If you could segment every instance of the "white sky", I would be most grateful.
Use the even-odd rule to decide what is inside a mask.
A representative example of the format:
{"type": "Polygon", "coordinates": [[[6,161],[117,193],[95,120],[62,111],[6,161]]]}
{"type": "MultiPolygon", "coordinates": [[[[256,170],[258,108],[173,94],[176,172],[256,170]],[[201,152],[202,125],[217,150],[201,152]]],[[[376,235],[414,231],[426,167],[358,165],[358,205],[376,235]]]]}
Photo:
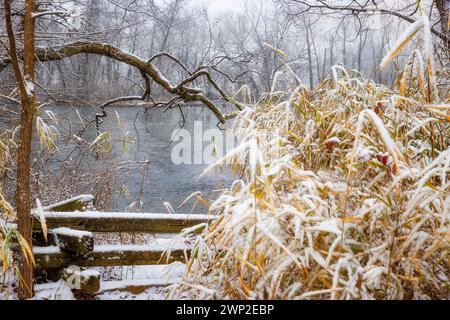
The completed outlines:
{"type": "MultiPolygon", "coordinates": [[[[241,5],[241,0],[200,0],[204,3],[205,3],[207,7],[212,13],[216,13],[228,11],[239,11],[241,8],[240,3],[241,5]]],[[[196,2],[199,0],[194,0],[192,1],[196,2]]]]}

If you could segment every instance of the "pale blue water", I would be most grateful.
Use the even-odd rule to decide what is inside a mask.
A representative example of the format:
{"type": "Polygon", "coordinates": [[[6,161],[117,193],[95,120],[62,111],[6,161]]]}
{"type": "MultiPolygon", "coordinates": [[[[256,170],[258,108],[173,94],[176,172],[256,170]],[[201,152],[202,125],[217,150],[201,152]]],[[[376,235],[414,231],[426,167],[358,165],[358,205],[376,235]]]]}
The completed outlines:
{"type": "MultiPolygon", "coordinates": [[[[163,114],[163,109],[150,109],[147,114],[142,113],[143,108],[133,107],[108,107],[108,117],[102,119],[103,123],[99,126],[100,132],[109,131],[113,141],[110,152],[107,156],[109,162],[138,162],[149,161],[147,169],[142,165],[133,165],[119,173],[119,181],[114,187],[113,194],[114,204],[111,210],[118,211],[124,211],[132,202],[142,200],[142,206],[139,211],[144,212],[167,212],[163,202],[169,202],[176,212],[191,212],[195,200],[190,200],[183,208],[176,209],[186,198],[196,191],[200,191],[203,198],[213,198],[212,192],[229,186],[233,180],[228,170],[217,170],[200,179],[198,178],[208,165],[175,165],[171,159],[171,151],[176,142],[171,143],[171,137],[174,130],[179,130],[182,118],[178,109],[169,110],[163,114]],[[127,144],[124,151],[121,140],[128,131],[128,137],[133,140],[134,144],[127,144]],[[121,127],[119,127],[115,111],[119,115],[121,127]],[[123,185],[128,190],[129,194],[118,191],[124,190],[123,185]]],[[[183,111],[185,119],[184,128],[193,133],[194,121],[202,121],[204,130],[215,128],[218,122],[211,112],[203,108],[195,106],[184,106],[183,111]]],[[[74,108],[64,107],[51,108],[61,120],[59,129],[63,135],[77,133],[81,127],[80,122],[74,108]]],[[[52,164],[48,164],[55,175],[59,164],[58,160],[65,159],[69,150],[73,151],[70,159],[75,161],[79,153],[78,149],[68,148],[52,159],[52,164]]],[[[95,114],[98,110],[91,107],[79,107],[78,110],[82,116],[91,120],[95,119],[95,114]]],[[[90,142],[94,141],[97,136],[95,126],[91,126],[82,135],[83,139],[90,142]]],[[[97,161],[94,155],[89,158],[89,169],[105,165],[102,159],[97,161]]],[[[198,213],[206,213],[206,208],[199,203],[193,212],[198,213]]],[[[95,193],[94,184],[87,186],[83,192],[88,193],[95,193]]]]}

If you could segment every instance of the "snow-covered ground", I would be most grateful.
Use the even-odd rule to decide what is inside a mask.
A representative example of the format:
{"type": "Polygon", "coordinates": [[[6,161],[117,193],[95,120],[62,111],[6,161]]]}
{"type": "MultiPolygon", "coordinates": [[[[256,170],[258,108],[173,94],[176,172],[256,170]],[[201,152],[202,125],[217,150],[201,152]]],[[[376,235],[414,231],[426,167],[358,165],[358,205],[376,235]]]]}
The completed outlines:
{"type": "MultiPolygon", "coordinates": [[[[174,263],[170,265],[152,266],[142,266],[115,268],[94,268],[91,270],[97,270],[102,272],[102,278],[100,293],[93,297],[98,300],[165,300],[172,284],[178,282],[182,277],[185,269],[185,265],[181,263],[174,263]],[[139,288],[148,285],[153,285],[154,287],[142,291],[137,289],[131,291],[138,291],[134,293],[125,291],[127,287],[131,286],[139,288]]],[[[58,282],[36,285],[34,300],[75,300],[75,297],[70,289],[64,281],[60,280],[58,282]]]]}
{"type": "MultiPolygon", "coordinates": [[[[185,265],[179,262],[168,265],[142,266],[125,267],[91,268],[87,270],[96,270],[101,272],[102,276],[99,293],[92,298],[98,300],[165,300],[170,290],[170,286],[180,281],[185,271],[185,265]],[[152,285],[153,287],[145,290],[141,288],[152,285]],[[131,286],[131,292],[126,291],[131,286]]],[[[33,300],[76,300],[75,296],[65,281],[61,280],[56,282],[35,285],[35,292],[33,300]]],[[[2,282],[0,288],[0,300],[17,300],[17,282],[10,272],[1,277],[2,282]]]]}
{"type": "Polygon", "coordinates": [[[6,271],[6,273],[5,274],[1,274],[0,281],[0,300],[16,300],[17,298],[16,289],[17,291],[17,284],[15,280],[15,279],[10,271],[6,271]]]}

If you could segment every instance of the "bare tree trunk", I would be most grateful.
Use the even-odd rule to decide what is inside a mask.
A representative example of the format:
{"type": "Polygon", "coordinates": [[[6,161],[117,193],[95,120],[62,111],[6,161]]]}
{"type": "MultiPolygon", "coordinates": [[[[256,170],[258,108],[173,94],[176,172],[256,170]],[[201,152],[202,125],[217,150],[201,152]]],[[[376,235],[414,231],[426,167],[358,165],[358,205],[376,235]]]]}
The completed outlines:
{"type": "MultiPolygon", "coordinates": [[[[17,207],[19,223],[18,222],[19,232],[31,246],[32,240],[31,202],[30,191],[30,172],[31,168],[30,163],[33,128],[33,124],[35,113],[35,96],[34,89],[30,90],[30,86],[34,87],[35,69],[35,59],[34,55],[35,49],[35,24],[32,15],[35,10],[35,0],[26,0],[25,5],[24,30],[24,79],[26,83],[26,92],[24,93],[28,98],[22,104],[20,139],[20,145],[18,150],[17,169],[17,194],[18,196],[17,207]]],[[[20,266],[20,272],[23,279],[19,288],[19,297],[22,299],[31,298],[33,292],[32,288],[33,278],[33,267],[30,262],[24,259],[24,253],[22,253],[22,262],[20,266]]]]}
{"type": "Polygon", "coordinates": [[[334,64],[334,36],[331,36],[330,43],[330,66],[331,68],[334,64]]]}
{"type": "Polygon", "coordinates": [[[446,35],[446,39],[444,40],[446,48],[450,50],[450,36],[449,32],[450,20],[450,1],[448,0],[436,0],[436,6],[438,10],[440,20],[441,30],[445,37],[446,35]]]}
{"type": "Polygon", "coordinates": [[[342,50],[343,58],[343,64],[346,69],[347,67],[347,28],[345,22],[343,25],[343,46],[342,50]]]}
{"type": "Polygon", "coordinates": [[[309,78],[309,82],[310,90],[313,90],[314,86],[314,79],[313,72],[312,59],[311,44],[309,32],[309,30],[306,26],[306,38],[307,50],[308,62],[309,78]]]}
{"type": "Polygon", "coordinates": [[[317,82],[320,82],[321,80],[320,60],[314,37],[313,31],[310,25],[308,28],[309,29],[311,33],[311,37],[310,41],[314,50],[314,53],[316,64],[317,82]]]}
{"type": "Polygon", "coordinates": [[[359,33],[359,37],[358,56],[358,71],[362,72],[362,61],[363,51],[364,51],[367,40],[367,38],[368,32],[366,28],[365,30],[361,30],[359,33]]]}
{"type": "MultiPolygon", "coordinates": [[[[35,97],[34,88],[35,66],[35,43],[34,39],[35,35],[35,25],[33,15],[35,8],[35,0],[25,0],[24,27],[24,44],[23,57],[24,71],[22,76],[17,57],[17,51],[12,23],[11,12],[11,0],[5,0],[5,17],[9,42],[9,52],[20,94],[22,107],[21,112],[21,121],[20,138],[17,159],[17,181],[16,198],[18,222],[18,231],[31,248],[32,240],[31,200],[30,195],[30,175],[31,167],[30,162],[33,127],[33,123],[35,112],[35,97]]],[[[31,298],[33,293],[33,266],[30,259],[26,257],[27,253],[21,245],[21,252],[19,270],[20,274],[19,289],[19,299],[26,299],[31,298]]]]}
{"type": "Polygon", "coordinates": [[[326,47],[324,50],[323,62],[322,67],[322,72],[321,79],[322,81],[325,76],[326,76],[326,72],[327,56],[328,52],[326,47]]]}

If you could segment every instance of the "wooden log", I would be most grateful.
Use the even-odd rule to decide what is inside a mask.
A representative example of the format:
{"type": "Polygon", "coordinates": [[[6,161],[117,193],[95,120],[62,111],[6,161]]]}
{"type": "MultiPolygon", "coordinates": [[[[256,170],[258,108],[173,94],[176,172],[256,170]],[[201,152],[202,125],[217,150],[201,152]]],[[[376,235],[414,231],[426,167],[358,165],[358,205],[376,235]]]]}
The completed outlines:
{"type": "Polygon", "coordinates": [[[91,195],[81,195],[70,199],[68,199],[48,206],[43,208],[45,211],[60,212],[83,211],[85,211],[93,206],[94,197],[91,195]]]}
{"type": "Polygon", "coordinates": [[[92,233],[84,231],[80,231],[67,228],[59,228],[55,229],[52,229],[50,233],[51,233],[56,237],[57,243],[62,252],[68,253],[78,257],[82,257],[89,253],[93,251],[94,247],[94,237],[92,233]]]}
{"type": "MultiPolygon", "coordinates": [[[[124,232],[133,233],[137,232],[168,233],[178,233],[184,229],[208,222],[215,218],[206,215],[164,214],[142,213],[114,213],[92,212],[69,212],[65,213],[59,212],[44,212],[44,214],[48,228],[53,228],[64,227],[93,232],[124,232]]],[[[38,220],[34,220],[34,229],[40,229],[40,224],[38,220]]]]}
{"type": "Polygon", "coordinates": [[[63,278],[71,289],[82,293],[86,295],[92,295],[96,293],[100,290],[100,272],[93,270],[86,270],[82,271],[79,267],[71,266],[64,269],[63,274],[63,278]]]}
{"type": "Polygon", "coordinates": [[[33,249],[36,266],[36,270],[47,269],[61,269],[73,265],[84,267],[107,266],[122,266],[145,265],[153,265],[170,263],[176,261],[185,261],[185,253],[189,254],[189,248],[183,244],[173,244],[171,240],[153,245],[132,245],[116,246],[112,245],[100,246],[95,246],[93,251],[87,254],[83,257],[77,257],[61,251],[59,247],[34,247],[33,249]],[[169,259],[163,258],[163,254],[169,249],[172,251],[169,259]]]}

